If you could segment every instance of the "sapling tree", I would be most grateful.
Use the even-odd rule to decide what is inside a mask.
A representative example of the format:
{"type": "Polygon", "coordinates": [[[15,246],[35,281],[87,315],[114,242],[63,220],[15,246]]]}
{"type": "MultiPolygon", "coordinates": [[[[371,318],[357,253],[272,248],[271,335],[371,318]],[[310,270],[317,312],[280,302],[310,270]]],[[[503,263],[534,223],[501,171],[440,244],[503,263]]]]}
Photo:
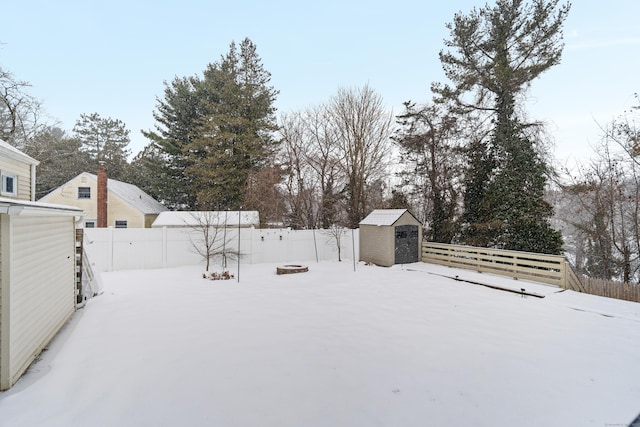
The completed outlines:
{"type": "Polygon", "coordinates": [[[336,245],[336,249],[338,254],[338,261],[341,262],[341,243],[342,237],[347,233],[347,229],[339,225],[333,224],[327,229],[321,231],[327,238],[327,243],[333,243],[336,245]]]}
{"type": "Polygon", "coordinates": [[[192,221],[184,221],[190,228],[195,231],[190,237],[190,243],[193,251],[202,257],[205,261],[205,269],[208,273],[211,261],[217,257],[221,258],[221,267],[223,271],[227,268],[227,262],[230,260],[237,260],[239,257],[239,251],[230,247],[231,237],[227,232],[227,212],[204,211],[202,212],[191,212],[192,221]]]}

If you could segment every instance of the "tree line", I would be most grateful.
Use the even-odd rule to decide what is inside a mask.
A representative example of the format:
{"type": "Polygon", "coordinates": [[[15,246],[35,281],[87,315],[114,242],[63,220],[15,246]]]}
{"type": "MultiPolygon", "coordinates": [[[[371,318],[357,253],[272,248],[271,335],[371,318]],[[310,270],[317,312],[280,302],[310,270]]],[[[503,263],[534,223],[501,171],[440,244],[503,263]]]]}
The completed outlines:
{"type": "Polygon", "coordinates": [[[578,270],[599,277],[639,281],[638,173],[638,134],[633,122],[617,122],[603,130],[603,149],[592,164],[571,175],[553,167],[543,125],[527,117],[523,101],[533,82],[561,61],[563,46],[562,28],[571,7],[556,0],[498,0],[457,15],[446,26],[450,33],[439,56],[446,81],[431,83],[431,99],[426,103],[406,102],[397,117],[387,110],[380,95],[368,85],[339,89],[326,102],[276,115],[275,103],[278,93],[251,39],[231,43],[228,51],[198,74],[167,80],[153,112],[155,128],[143,132],[149,143],[128,163],[129,132],[121,121],[92,114],[82,115],[69,135],[57,127],[39,123],[40,105],[23,91],[27,85],[0,68],[3,96],[0,108],[0,137],[42,161],[36,190],[42,195],[84,170],[95,170],[96,161],[106,161],[111,177],[136,184],[172,210],[259,210],[263,225],[309,228],[354,227],[375,208],[409,208],[424,223],[426,238],[432,241],[555,254],[570,253],[578,270]]]}

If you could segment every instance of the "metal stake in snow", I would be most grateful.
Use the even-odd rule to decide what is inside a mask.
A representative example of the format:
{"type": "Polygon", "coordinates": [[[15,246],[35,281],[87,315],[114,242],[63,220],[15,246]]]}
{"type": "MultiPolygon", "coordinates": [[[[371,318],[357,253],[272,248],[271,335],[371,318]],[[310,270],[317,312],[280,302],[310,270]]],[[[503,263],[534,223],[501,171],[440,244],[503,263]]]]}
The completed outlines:
{"type": "Polygon", "coordinates": [[[241,218],[242,206],[239,206],[238,217],[239,217],[238,224],[238,242],[237,267],[237,281],[239,284],[240,278],[240,236],[241,222],[241,218]]]}
{"type": "Polygon", "coordinates": [[[352,256],[353,260],[354,272],[356,271],[356,267],[355,252],[355,248],[354,231],[352,227],[352,256]]]}
{"type": "Polygon", "coordinates": [[[318,264],[318,253],[316,240],[315,231],[315,227],[312,227],[312,231],[313,235],[314,245],[316,261],[318,264]]]}

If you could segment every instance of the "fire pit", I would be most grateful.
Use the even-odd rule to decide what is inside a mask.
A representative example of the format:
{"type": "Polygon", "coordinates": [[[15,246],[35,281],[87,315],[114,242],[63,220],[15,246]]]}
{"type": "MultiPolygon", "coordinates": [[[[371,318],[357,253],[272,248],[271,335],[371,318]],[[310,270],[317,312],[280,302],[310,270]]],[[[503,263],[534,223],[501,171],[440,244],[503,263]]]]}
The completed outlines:
{"type": "Polygon", "coordinates": [[[299,265],[283,265],[285,266],[278,266],[276,272],[278,275],[285,274],[301,273],[309,271],[307,266],[299,265]]]}

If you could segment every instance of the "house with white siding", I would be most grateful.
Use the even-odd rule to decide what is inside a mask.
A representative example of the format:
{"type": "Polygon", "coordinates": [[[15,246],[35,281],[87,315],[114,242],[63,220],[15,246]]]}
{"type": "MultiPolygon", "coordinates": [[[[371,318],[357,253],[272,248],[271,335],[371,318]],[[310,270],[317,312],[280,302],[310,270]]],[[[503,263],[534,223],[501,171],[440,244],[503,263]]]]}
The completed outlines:
{"type": "Polygon", "coordinates": [[[0,141],[0,174],[2,178],[2,188],[0,194],[0,391],[11,387],[73,314],[76,308],[78,290],[76,280],[76,226],[83,218],[83,210],[72,207],[34,202],[36,168],[38,161],[26,155],[3,141],[0,141]]]}

